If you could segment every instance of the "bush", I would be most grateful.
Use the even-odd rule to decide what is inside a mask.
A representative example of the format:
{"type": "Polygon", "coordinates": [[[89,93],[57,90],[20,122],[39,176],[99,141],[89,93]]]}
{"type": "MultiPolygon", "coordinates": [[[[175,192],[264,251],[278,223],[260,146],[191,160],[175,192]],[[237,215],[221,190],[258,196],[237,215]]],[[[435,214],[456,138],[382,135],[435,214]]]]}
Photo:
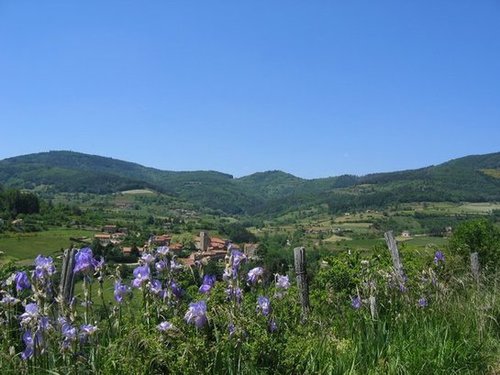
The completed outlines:
{"type": "Polygon", "coordinates": [[[490,221],[486,219],[477,219],[464,222],[457,227],[449,241],[449,247],[452,253],[456,253],[463,257],[465,261],[468,261],[469,257],[472,252],[478,252],[481,264],[485,265],[496,266],[500,265],[500,230],[490,221]]]}

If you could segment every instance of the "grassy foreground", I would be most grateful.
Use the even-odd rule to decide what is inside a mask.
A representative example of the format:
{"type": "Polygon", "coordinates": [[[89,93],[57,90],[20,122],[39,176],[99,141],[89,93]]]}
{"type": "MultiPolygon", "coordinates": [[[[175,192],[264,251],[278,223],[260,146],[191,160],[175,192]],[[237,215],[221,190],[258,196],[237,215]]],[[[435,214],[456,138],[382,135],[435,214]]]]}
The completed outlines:
{"type": "Polygon", "coordinates": [[[2,300],[0,306],[2,320],[0,366],[2,373],[73,374],[89,373],[174,374],[426,374],[497,374],[500,370],[500,302],[498,294],[499,274],[491,273],[477,282],[451,261],[423,259],[410,265],[403,279],[395,275],[384,257],[376,256],[371,258],[337,257],[325,260],[324,266],[311,281],[311,308],[306,317],[302,315],[291,273],[291,286],[235,253],[227,261],[228,278],[216,280],[203,276],[203,268],[183,270],[177,268],[168,254],[158,251],[143,259],[140,270],[128,278],[113,269],[105,270],[91,258],[85,258],[78,274],[84,281],[76,290],[78,301],[68,306],[53,300],[51,281],[57,274],[46,273],[38,264],[32,274],[26,273],[30,287],[11,278],[12,269],[3,268],[2,300]],[[122,289],[114,288],[115,301],[112,297],[114,281],[121,281],[122,289]],[[37,304],[37,314],[27,312],[32,304],[37,304]]]}

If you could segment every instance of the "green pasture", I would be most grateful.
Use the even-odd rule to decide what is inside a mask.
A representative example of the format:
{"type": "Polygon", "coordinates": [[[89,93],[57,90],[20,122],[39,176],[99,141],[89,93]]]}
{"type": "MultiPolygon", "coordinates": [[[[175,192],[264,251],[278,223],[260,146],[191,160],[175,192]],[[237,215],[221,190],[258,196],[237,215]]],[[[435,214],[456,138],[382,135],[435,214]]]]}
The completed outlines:
{"type": "Polygon", "coordinates": [[[90,231],[77,229],[69,229],[59,228],[46,231],[31,233],[12,233],[0,235],[0,249],[4,254],[4,258],[16,260],[33,260],[37,255],[42,254],[46,256],[57,254],[60,249],[67,248],[72,244],[70,237],[92,237],[94,233],[90,231]]]}

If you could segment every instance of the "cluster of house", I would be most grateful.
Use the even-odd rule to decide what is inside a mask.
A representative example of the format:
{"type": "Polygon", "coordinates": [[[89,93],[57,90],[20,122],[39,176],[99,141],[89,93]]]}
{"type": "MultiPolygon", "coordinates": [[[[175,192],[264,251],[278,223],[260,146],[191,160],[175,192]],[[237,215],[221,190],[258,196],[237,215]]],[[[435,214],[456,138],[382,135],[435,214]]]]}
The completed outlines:
{"type": "Polygon", "coordinates": [[[102,232],[94,235],[94,239],[99,240],[100,244],[104,246],[111,244],[117,246],[122,243],[126,236],[127,236],[128,230],[127,228],[119,228],[115,225],[106,225],[102,227],[102,232]]]}
{"type": "MultiPolygon", "coordinates": [[[[183,263],[189,266],[194,264],[198,261],[204,263],[212,260],[223,261],[229,254],[229,245],[232,241],[217,237],[210,237],[209,233],[205,231],[201,231],[199,235],[193,238],[196,250],[190,254],[187,258],[178,258],[183,263]]],[[[102,233],[95,234],[94,238],[100,241],[101,245],[110,245],[119,246],[125,238],[128,232],[126,228],[119,228],[115,225],[107,225],[102,228],[102,233]]],[[[172,237],[166,233],[161,235],[152,235],[143,246],[137,248],[139,253],[162,246],[168,246],[171,252],[179,254],[184,249],[182,244],[178,243],[172,243],[172,237]]],[[[257,258],[258,244],[250,244],[244,244],[242,252],[249,258],[257,258]]],[[[121,247],[123,255],[129,255],[133,252],[133,247],[121,247]]],[[[231,249],[237,249],[241,251],[235,244],[232,244],[231,249]]]]}
{"type": "MultiPolygon", "coordinates": [[[[216,237],[210,237],[207,231],[201,231],[199,235],[195,237],[195,246],[197,251],[190,254],[190,256],[181,260],[185,265],[189,266],[193,265],[197,262],[205,263],[209,261],[222,261],[230,256],[230,250],[241,250],[237,245],[233,244],[228,240],[216,237]],[[232,247],[229,247],[230,243],[232,247]]],[[[256,258],[257,256],[258,244],[249,243],[244,245],[243,252],[248,258],[256,258]]]]}

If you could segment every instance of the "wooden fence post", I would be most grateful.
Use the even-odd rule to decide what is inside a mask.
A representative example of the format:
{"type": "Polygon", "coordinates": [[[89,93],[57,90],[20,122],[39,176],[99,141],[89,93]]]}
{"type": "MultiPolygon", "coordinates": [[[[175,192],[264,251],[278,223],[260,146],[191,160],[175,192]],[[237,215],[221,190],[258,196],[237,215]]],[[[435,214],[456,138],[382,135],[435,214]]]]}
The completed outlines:
{"type": "Polygon", "coordinates": [[[376,297],[372,295],[369,298],[370,310],[371,316],[374,321],[377,317],[376,297]]]}
{"type": "Polygon", "coordinates": [[[478,254],[479,253],[475,252],[470,254],[471,271],[473,276],[477,282],[479,282],[480,270],[480,266],[478,254]]]}
{"type": "Polygon", "coordinates": [[[294,249],[294,260],[297,283],[299,291],[299,297],[302,309],[302,320],[306,321],[310,306],[309,303],[309,291],[307,278],[306,267],[306,255],[304,247],[298,247],[294,249]]]}
{"type": "Polygon", "coordinates": [[[64,252],[61,273],[60,288],[60,294],[61,302],[68,303],[70,302],[73,296],[74,290],[74,275],[73,270],[74,266],[76,249],[66,249],[64,252]]]}
{"type": "Polygon", "coordinates": [[[400,259],[398,247],[392,231],[384,232],[384,237],[387,245],[391,254],[394,269],[396,273],[400,280],[398,281],[404,281],[404,276],[403,267],[400,259]]]}

